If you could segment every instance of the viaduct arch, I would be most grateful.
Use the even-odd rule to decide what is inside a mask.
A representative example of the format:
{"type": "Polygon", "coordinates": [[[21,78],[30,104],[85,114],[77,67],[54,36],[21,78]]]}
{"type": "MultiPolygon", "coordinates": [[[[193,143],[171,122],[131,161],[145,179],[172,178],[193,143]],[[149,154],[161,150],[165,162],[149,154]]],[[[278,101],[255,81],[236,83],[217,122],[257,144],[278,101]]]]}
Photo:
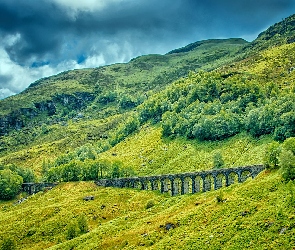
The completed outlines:
{"type": "Polygon", "coordinates": [[[197,172],[174,174],[139,177],[107,179],[101,179],[94,182],[99,186],[125,188],[123,187],[135,188],[143,190],[158,190],[162,193],[169,192],[172,196],[182,194],[204,192],[212,190],[216,190],[222,187],[230,185],[237,182],[241,183],[245,181],[250,177],[253,179],[266,168],[262,165],[254,165],[252,166],[246,166],[235,168],[219,169],[197,172]]]}

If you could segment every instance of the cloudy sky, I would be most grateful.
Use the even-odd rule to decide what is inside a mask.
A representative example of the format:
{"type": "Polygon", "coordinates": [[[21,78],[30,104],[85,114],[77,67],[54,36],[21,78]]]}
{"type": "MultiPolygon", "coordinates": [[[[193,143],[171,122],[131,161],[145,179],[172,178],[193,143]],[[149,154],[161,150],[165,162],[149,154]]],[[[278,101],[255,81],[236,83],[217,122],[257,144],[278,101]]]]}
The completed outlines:
{"type": "Polygon", "coordinates": [[[96,67],[117,62],[127,62],[132,58],[143,54],[156,53],[163,54],[173,49],[181,47],[196,41],[212,38],[220,38],[241,37],[249,41],[255,39],[259,33],[271,25],[290,15],[295,13],[295,0],[289,0],[0,0],[0,99],[18,93],[23,90],[31,83],[39,78],[52,75],[68,69],[91,67],[96,67]]]}

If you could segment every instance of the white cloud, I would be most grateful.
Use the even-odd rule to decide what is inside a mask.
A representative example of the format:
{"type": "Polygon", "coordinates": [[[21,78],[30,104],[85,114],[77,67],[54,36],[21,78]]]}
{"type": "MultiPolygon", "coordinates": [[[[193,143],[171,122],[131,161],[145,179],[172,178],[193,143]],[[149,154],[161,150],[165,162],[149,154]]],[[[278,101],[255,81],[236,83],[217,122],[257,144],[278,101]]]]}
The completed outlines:
{"type": "Polygon", "coordinates": [[[7,53],[4,49],[0,47],[0,99],[16,94],[22,91],[26,88],[33,82],[41,78],[53,75],[68,70],[73,69],[90,68],[97,67],[101,66],[105,64],[104,56],[101,54],[92,56],[87,58],[83,63],[79,64],[74,60],[62,61],[57,65],[53,67],[50,65],[45,65],[40,67],[34,68],[19,65],[12,61],[9,57],[7,53]]]}

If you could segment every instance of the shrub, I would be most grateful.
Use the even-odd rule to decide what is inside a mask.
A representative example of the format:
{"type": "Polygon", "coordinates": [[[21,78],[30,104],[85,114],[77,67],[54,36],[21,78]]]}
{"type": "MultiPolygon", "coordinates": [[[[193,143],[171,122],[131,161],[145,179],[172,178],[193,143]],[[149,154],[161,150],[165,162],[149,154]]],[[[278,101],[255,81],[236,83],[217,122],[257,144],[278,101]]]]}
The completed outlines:
{"type": "Polygon", "coordinates": [[[23,182],[34,182],[36,178],[33,170],[31,169],[18,166],[14,165],[15,164],[11,164],[1,168],[4,169],[8,169],[17,174],[23,178],[23,182]]]}
{"type": "Polygon", "coordinates": [[[81,233],[87,233],[88,231],[88,226],[87,219],[85,215],[86,214],[82,214],[78,217],[77,221],[78,225],[78,227],[81,233]]]}
{"type": "Polygon", "coordinates": [[[218,151],[214,153],[213,158],[213,162],[214,168],[220,168],[224,165],[224,161],[222,155],[220,151],[218,151]]]}
{"type": "Polygon", "coordinates": [[[137,107],[137,100],[136,100],[129,95],[125,95],[121,97],[119,101],[119,107],[123,109],[130,109],[135,107],[136,105],[137,107]]]}
{"type": "Polygon", "coordinates": [[[283,148],[279,156],[279,166],[281,167],[282,173],[283,178],[287,181],[295,179],[295,138],[290,138],[286,140],[285,141],[282,146],[283,148]]]}
{"type": "Polygon", "coordinates": [[[281,168],[282,172],[282,177],[287,181],[294,180],[295,178],[295,157],[293,153],[289,150],[283,149],[279,156],[279,164],[281,168]]]}
{"type": "Polygon", "coordinates": [[[146,209],[148,209],[154,206],[155,204],[153,200],[149,200],[146,205],[146,209]]]}
{"type": "Polygon", "coordinates": [[[15,240],[11,238],[5,238],[2,243],[0,249],[1,250],[15,250],[17,245],[16,244],[15,240]]]}
{"type": "Polygon", "coordinates": [[[294,185],[292,181],[289,181],[287,185],[286,186],[287,190],[289,193],[289,200],[288,202],[290,206],[294,206],[295,204],[295,200],[294,189],[294,185]]]}
{"type": "Polygon", "coordinates": [[[216,199],[217,203],[221,203],[224,202],[224,197],[223,192],[220,191],[216,197],[216,199]]]}
{"type": "Polygon", "coordinates": [[[117,96],[118,95],[114,92],[109,91],[105,93],[98,96],[98,100],[97,101],[102,104],[106,105],[111,102],[114,102],[116,100],[117,96]]]}
{"type": "Polygon", "coordinates": [[[0,170],[0,199],[7,200],[11,199],[17,195],[21,189],[22,184],[23,182],[23,178],[17,174],[8,169],[4,169],[6,170],[0,170]]]}
{"type": "Polygon", "coordinates": [[[130,116],[118,129],[109,143],[113,146],[122,141],[129,135],[138,130],[140,125],[140,124],[139,120],[137,116],[130,116]]]}
{"type": "Polygon", "coordinates": [[[241,128],[241,124],[239,118],[239,116],[233,113],[221,111],[219,114],[213,115],[207,115],[203,116],[193,128],[193,135],[200,140],[221,140],[227,138],[236,134],[240,132],[241,128]]]}
{"type": "Polygon", "coordinates": [[[72,221],[72,222],[68,224],[66,231],[66,239],[69,240],[70,240],[78,236],[79,234],[79,229],[77,221],[72,221]]]}
{"type": "Polygon", "coordinates": [[[280,145],[278,142],[275,142],[268,144],[268,146],[267,146],[263,161],[264,161],[264,165],[265,165],[267,169],[277,169],[279,166],[279,159],[278,159],[280,152],[280,145]]]}
{"type": "Polygon", "coordinates": [[[120,173],[120,169],[118,165],[114,165],[113,168],[111,175],[112,178],[119,178],[121,174],[120,173]]]}

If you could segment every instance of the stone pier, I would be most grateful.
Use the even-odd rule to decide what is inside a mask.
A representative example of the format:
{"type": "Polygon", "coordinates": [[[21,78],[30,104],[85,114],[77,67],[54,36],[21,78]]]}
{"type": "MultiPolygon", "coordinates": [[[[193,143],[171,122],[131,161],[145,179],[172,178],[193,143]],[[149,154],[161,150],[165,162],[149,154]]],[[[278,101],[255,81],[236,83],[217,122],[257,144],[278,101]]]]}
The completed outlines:
{"type": "Polygon", "coordinates": [[[255,165],[251,166],[245,166],[236,168],[216,169],[206,171],[186,173],[162,175],[156,176],[137,177],[108,179],[101,179],[94,182],[99,186],[107,187],[130,188],[135,188],[143,190],[158,190],[162,193],[170,193],[172,196],[190,193],[204,192],[212,190],[216,190],[234,183],[241,183],[245,181],[249,178],[254,178],[266,168],[262,165],[255,165]]]}

